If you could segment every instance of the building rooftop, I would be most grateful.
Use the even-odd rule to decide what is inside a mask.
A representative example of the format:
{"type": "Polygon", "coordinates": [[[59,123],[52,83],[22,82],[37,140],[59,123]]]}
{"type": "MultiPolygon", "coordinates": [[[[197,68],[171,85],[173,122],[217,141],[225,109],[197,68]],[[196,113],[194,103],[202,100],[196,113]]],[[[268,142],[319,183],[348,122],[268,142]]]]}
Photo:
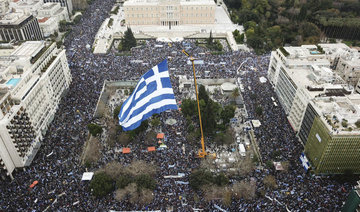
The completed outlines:
{"type": "Polygon", "coordinates": [[[44,17],[40,19],[38,19],[38,21],[39,23],[43,23],[47,21],[49,18],[50,17],[44,17]]]}
{"type": "Polygon", "coordinates": [[[12,13],[8,13],[2,17],[0,21],[0,25],[17,25],[19,24],[28,18],[31,15],[27,15],[21,12],[14,12],[12,13]]]}
{"type": "Polygon", "coordinates": [[[187,5],[215,5],[215,2],[212,0],[128,0],[124,2],[124,6],[146,5],[152,5],[163,4],[161,3],[168,5],[176,4],[187,5]]]}
{"type": "Polygon", "coordinates": [[[360,128],[358,121],[360,121],[360,95],[356,94],[342,97],[324,97],[316,98],[311,101],[319,113],[320,117],[327,126],[330,131],[335,134],[355,134],[360,135],[360,128]]]}
{"type": "Polygon", "coordinates": [[[43,10],[50,10],[57,6],[59,3],[49,2],[48,3],[44,3],[44,5],[42,7],[43,10]]]}
{"type": "Polygon", "coordinates": [[[26,41],[14,51],[11,54],[11,56],[27,56],[34,57],[45,45],[45,41],[26,41]]]}

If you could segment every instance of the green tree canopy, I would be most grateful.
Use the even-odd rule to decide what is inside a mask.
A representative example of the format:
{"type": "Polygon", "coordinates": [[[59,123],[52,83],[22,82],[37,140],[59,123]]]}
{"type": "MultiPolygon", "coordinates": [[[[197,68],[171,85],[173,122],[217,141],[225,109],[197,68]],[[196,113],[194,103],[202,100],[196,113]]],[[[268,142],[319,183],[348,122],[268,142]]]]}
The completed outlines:
{"type": "Polygon", "coordinates": [[[101,126],[93,123],[91,123],[87,125],[89,131],[92,136],[96,136],[102,133],[103,130],[101,126]]]}
{"type": "Polygon", "coordinates": [[[97,197],[102,197],[110,193],[111,192],[115,189],[113,180],[112,180],[110,176],[108,176],[105,172],[102,172],[95,174],[93,178],[90,183],[90,187],[92,190],[92,194],[96,196],[97,197]]]}
{"type": "Polygon", "coordinates": [[[122,50],[126,51],[130,51],[131,48],[136,46],[136,40],[131,29],[131,28],[128,27],[124,34],[124,36],[122,40],[121,39],[121,44],[122,50]]]}
{"type": "Polygon", "coordinates": [[[113,118],[117,120],[118,120],[118,116],[120,112],[122,105],[123,104],[120,105],[115,107],[114,111],[113,112],[113,118]]]}
{"type": "Polygon", "coordinates": [[[143,175],[145,174],[141,175],[135,177],[135,181],[137,185],[140,190],[143,189],[147,189],[154,190],[156,186],[156,182],[151,176],[147,175],[143,175]]]}

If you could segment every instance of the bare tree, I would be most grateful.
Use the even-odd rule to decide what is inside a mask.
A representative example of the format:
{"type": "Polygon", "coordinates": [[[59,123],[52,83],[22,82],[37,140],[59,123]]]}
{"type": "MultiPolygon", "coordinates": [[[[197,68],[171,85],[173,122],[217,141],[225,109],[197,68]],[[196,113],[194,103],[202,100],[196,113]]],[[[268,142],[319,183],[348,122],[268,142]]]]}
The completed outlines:
{"type": "Polygon", "coordinates": [[[201,189],[204,193],[204,197],[206,201],[209,201],[219,199],[223,199],[224,192],[224,188],[223,187],[219,187],[214,185],[206,185],[201,188],[201,189]]]}
{"type": "Polygon", "coordinates": [[[115,199],[118,201],[123,201],[121,200],[125,199],[126,195],[128,194],[126,189],[117,189],[115,193],[115,199]]]}
{"type": "Polygon", "coordinates": [[[277,185],[275,177],[272,175],[268,175],[264,177],[263,182],[266,187],[273,189],[277,188],[277,185]]]}
{"type": "Polygon", "coordinates": [[[83,162],[87,162],[91,163],[96,162],[98,161],[101,155],[101,151],[102,147],[98,139],[98,138],[91,136],[86,145],[84,150],[83,161],[83,162]]]}
{"type": "Polygon", "coordinates": [[[158,168],[154,165],[145,161],[141,160],[134,160],[136,161],[132,161],[132,163],[124,169],[124,173],[131,176],[137,176],[143,174],[153,176],[155,176],[157,169],[158,168]]]}
{"type": "Polygon", "coordinates": [[[233,196],[237,199],[243,198],[249,200],[254,198],[255,197],[256,185],[252,184],[254,183],[243,181],[241,181],[234,184],[233,184],[232,188],[233,196]]]}
{"type": "Polygon", "coordinates": [[[115,180],[120,176],[123,174],[124,167],[123,166],[123,165],[116,161],[113,161],[111,162],[106,165],[104,170],[106,174],[110,176],[113,180],[115,180]]]}
{"type": "Polygon", "coordinates": [[[139,193],[139,195],[138,200],[139,204],[144,205],[149,204],[154,198],[153,192],[151,190],[147,189],[142,189],[139,193]]]}
{"type": "Polygon", "coordinates": [[[281,164],[285,172],[287,172],[289,168],[290,164],[289,161],[285,161],[281,162],[281,164]]]}
{"type": "Polygon", "coordinates": [[[144,141],[146,145],[155,145],[157,141],[156,139],[156,135],[157,135],[155,131],[152,130],[146,134],[144,141]]]}
{"type": "Polygon", "coordinates": [[[207,159],[201,160],[200,168],[206,169],[206,170],[210,171],[211,169],[215,169],[214,159],[209,158],[205,158],[207,159]]]}
{"type": "Polygon", "coordinates": [[[250,157],[248,153],[246,157],[242,159],[238,159],[237,162],[234,163],[233,166],[234,169],[229,169],[229,171],[228,171],[230,175],[235,175],[244,176],[248,174],[253,171],[254,167],[254,165],[251,158],[250,157]]]}
{"type": "Polygon", "coordinates": [[[118,142],[122,145],[127,146],[131,141],[130,137],[127,133],[123,132],[117,137],[118,142]]]}

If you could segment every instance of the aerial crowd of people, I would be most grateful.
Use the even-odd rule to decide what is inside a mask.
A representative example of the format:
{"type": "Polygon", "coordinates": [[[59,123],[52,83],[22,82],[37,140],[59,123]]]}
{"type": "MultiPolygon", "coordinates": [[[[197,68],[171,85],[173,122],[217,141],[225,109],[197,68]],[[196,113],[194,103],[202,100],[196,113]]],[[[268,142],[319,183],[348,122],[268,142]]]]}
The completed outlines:
{"type": "Polygon", "coordinates": [[[352,185],[345,183],[341,184],[328,177],[317,178],[306,173],[298,160],[303,148],[291,127],[282,108],[274,105],[271,97],[276,97],[270,82],[262,83],[258,80],[262,76],[266,77],[270,54],[259,56],[252,52],[236,51],[227,51],[220,55],[208,54],[205,48],[197,46],[192,39],[177,43],[161,43],[149,39],[142,45],[131,50],[131,56],[118,56],[116,48],[112,48],[108,54],[95,55],[85,46],[93,44],[96,31],[107,17],[114,4],[114,0],[95,0],[83,14],[81,21],[75,26],[66,38],[64,44],[73,80],[68,91],[60,103],[54,119],[50,125],[38,153],[30,166],[14,171],[14,181],[0,181],[0,210],[9,211],[96,211],[115,210],[119,211],[130,210],[159,210],[164,211],[171,206],[174,211],[191,211],[195,208],[207,211],[217,211],[221,209],[229,211],[283,211],[287,209],[293,211],[339,211],[352,185]],[[153,201],[147,205],[134,205],[125,200],[120,202],[114,199],[114,193],[101,198],[92,197],[88,182],[81,181],[81,177],[86,169],[81,163],[80,156],[88,134],[87,125],[93,121],[93,115],[103,84],[105,80],[138,80],[144,73],[164,59],[168,59],[171,81],[177,101],[182,101],[183,95],[179,88],[178,75],[185,75],[192,79],[192,70],[187,57],[180,50],[185,49],[199,60],[203,60],[204,64],[195,66],[199,78],[205,78],[205,71],[209,71],[208,78],[240,78],[245,90],[242,94],[249,117],[259,119],[262,125],[254,131],[263,161],[270,160],[274,151],[279,151],[278,161],[289,161],[290,165],[288,172],[279,172],[272,168],[254,169],[245,179],[255,179],[257,188],[267,191],[265,196],[258,195],[252,200],[233,200],[230,206],[224,206],[220,200],[205,201],[199,192],[200,201],[194,201],[193,196],[195,192],[187,183],[180,184],[171,179],[163,176],[184,174],[182,181],[187,182],[191,170],[199,166],[201,159],[194,157],[199,147],[186,142],[186,121],[178,110],[160,114],[161,128],[167,137],[167,149],[153,153],[143,153],[144,147],[140,141],[130,143],[131,154],[114,154],[110,157],[104,153],[103,157],[90,172],[115,159],[125,165],[137,159],[153,163],[159,167],[153,201]],[[278,187],[273,190],[264,187],[263,178],[268,175],[275,176],[278,187]],[[261,105],[264,113],[260,116],[255,113],[256,105],[261,105]],[[169,126],[165,122],[170,117],[178,122],[173,126],[169,126]],[[32,190],[28,186],[35,180],[40,181],[32,190]],[[178,196],[186,197],[187,204],[178,196]],[[141,63],[131,62],[140,59],[141,63]],[[181,148],[185,145],[185,151],[181,148]]]}

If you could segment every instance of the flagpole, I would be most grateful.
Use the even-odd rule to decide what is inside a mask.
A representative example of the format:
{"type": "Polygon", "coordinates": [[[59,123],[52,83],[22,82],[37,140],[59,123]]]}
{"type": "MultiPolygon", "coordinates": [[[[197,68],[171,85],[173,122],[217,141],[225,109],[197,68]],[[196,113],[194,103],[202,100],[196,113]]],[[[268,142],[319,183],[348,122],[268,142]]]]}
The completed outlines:
{"type": "Polygon", "coordinates": [[[200,158],[204,158],[207,154],[206,150],[205,149],[204,138],[202,124],[201,114],[199,102],[198,92],[197,88],[196,75],[195,69],[194,62],[195,59],[186,52],[187,51],[183,50],[182,51],[185,55],[189,57],[190,56],[190,61],[192,62],[192,66],[194,78],[195,91],[196,95],[198,111],[199,115],[199,119],[201,134],[201,143],[202,149],[199,150],[198,155],[200,158]]]}

